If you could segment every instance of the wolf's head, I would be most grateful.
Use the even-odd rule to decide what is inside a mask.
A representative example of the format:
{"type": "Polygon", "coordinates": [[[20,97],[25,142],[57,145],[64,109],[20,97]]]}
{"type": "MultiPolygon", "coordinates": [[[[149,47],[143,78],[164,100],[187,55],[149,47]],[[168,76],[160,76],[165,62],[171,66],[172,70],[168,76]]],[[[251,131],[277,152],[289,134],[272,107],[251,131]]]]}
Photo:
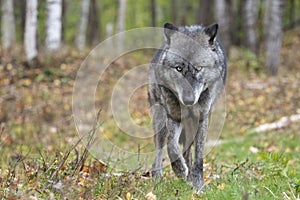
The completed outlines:
{"type": "Polygon", "coordinates": [[[216,36],[218,28],[218,24],[214,24],[207,27],[198,26],[182,27],[177,27],[171,24],[167,23],[164,25],[165,43],[165,47],[162,56],[162,65],[158,71],[157,69],[157,75],[160,79],[163,85],[172,91],[183,105],[191,106],[197,103],[202,92],[208,88],[216,79],[220,78],[220,59],[217,52],[219,51],[216,40],[216,36]]]}

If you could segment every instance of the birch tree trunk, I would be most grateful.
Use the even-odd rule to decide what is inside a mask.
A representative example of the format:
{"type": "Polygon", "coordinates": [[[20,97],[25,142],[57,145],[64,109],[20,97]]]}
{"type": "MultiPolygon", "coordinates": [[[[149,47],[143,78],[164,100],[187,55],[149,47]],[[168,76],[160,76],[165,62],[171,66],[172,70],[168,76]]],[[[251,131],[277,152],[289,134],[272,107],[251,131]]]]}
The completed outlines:
{"type": "Polygon", "coordinates": [[[265,5],[266,11],[265,9],[264,24],[265,39],[266,47],[266,64],[267,72],[271,75],[277,75],[279,62],[280,62],[280,52],[282,40],[282,24],[284,0],[267,0],[265,1],[265,5]]]}
{"type": "MultiPolygon", "coordinates": [[[[127,0],[119,0],[119,7],[117,21],[117,31],[120,32],[125,31],[126,13],[126,4],[127,0]]],[[[118,44],[118,48],[121,49],[123,48],[123,38],[122,35],[119,39],[118,44]]]]}
{"type": "Polygon", "coordinates": [[[106,39],[112,36],[113,32],[113,24],[111,23],[107,23],[106,26],[106,39]]]}
{"type": "Polygon", "coordinates": [[[231,5],[231,0],[215,0],[215,13],[217,21],[217,22],[219,25],[218,37],[220,40],[228,56],[229,52],[229,48],[231,44],[230,30],[231,24],[231,18],[232,14],[231,5]]]}
{"type": "Polygon", "coordinates": [[[37,55],[37,9],[38,1],[36,0],[27,0],[26,3],[26,17],[25,28],[24,41],[24,45],[26,57],[26,59],[29,64],[33,62],[36,59],[37,55]]]}
{"type": "Polygon", "coordinates": [[[259,3],[258,0],[247,0],[245,1],[244,14],[244,18],[245,16],[244,22],[245,20],[246,45],[251,51],[257,55],[258,54],[257,35],[256,31],[258,14],[259,3]]]}
{"type": "Polygon", "coordinates": [[[61,44],[62,22],[62,0],[47,0],[47,14],[46,43],[46,49],[51,52],[55,51],[59,49],[61,44]]]}
{"type": "Polygon", "coordinates": [[[125,26],[126,12],[126,4],[127,0],[119,0],[119,8],[118,12],[117,27],[117,31],[120,32],[125,30],[125,26]]]}
{"type": "Polygon", "coordinates": [[[86,32],[88,23],[89,11],[90,4],[90,0],[82,0],[81,9],[81,15],[79,27],[77,36],[76,41],[76,47],[80,50],[81,50],[85,47],[86,41],[86,32]]]}
{"type": "Polygon", "coordinates": [[[1,21],[2,25],[2,43],[4,50],[13,46],[15,42],[15,23],[14,14],[13,1],[11,0],[2,0],[2,17],[1,21]]]}

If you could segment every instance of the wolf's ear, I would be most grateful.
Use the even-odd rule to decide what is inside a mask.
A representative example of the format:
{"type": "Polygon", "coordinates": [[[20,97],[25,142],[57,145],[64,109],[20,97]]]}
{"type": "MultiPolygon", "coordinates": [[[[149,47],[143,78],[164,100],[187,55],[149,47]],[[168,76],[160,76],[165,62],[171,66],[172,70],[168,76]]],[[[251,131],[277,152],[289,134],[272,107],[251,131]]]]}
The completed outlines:
{"type": "Polygon", "coordinates": [[[204,32],[210,37],[209,42],[211,44],[213,44],[217,34],[218,28],[218,24],[213,24],[208,26],[204,29],[204,32]]]}
{"type": "Polygon", "coordinates": [[[176,31],[178,31],[178,27],[177,27],[170,23],[165,23],[164,26],[164,32],[166,40],[167,43],[170,44],[170,38],[172,34],[176,31]]]}

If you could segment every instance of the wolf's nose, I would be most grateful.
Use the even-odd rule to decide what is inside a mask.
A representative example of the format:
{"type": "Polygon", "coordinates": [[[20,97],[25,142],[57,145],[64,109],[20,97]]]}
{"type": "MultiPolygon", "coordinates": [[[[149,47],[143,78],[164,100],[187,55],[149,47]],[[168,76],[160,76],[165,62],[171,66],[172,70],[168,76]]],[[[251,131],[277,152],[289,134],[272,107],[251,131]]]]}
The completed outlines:
{"type": "Polygon", "coordinates": [[[184,98],[183,96],[183,104],[187,106],[190,106],[194,104],[194,99],[195,101],[194,97],[189,96],[185,96],[184,98]]]}

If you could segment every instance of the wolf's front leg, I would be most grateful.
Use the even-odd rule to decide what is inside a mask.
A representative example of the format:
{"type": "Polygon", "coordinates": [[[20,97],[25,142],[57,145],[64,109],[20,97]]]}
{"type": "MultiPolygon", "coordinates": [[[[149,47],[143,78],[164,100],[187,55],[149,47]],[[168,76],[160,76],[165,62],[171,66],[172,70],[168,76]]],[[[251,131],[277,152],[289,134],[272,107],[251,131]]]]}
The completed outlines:
{"type": "Polygon", "coordinates": [[[203,163],[205,144],[206,140],[206,136],[208,124],[208,117],[206,117],[201,121],[200,122],[196,137],[194,142],[195,146],[195,158],[191,173],[190,174],[194,188],[197,190],[195,191],[200,191],[202,188],[204,184],[203,171],[203,163]]]}
{"type": "MultiPolygon", "coordinates": [[[[192,165],[192,154],[191,149],[191,145],[190,143],[188,147],[187,144],[184,144],[183,151],[183,156],[185,160],[185,162],[188,168],[190,174],[191,171],[192,165]]],[[[190,175],[188,175],[187,180],[187,181],[191,182],[192,181],[190,175]]]]}
{"type": "Polygon", "coordinates": [[[152,176],[155,177],[160,177],[163,175],[162,170],[163,166],[162,162],[163,150],[164,145],[167,132],[166,127],[163,127],[159,132],[155,134],[154,138],[156,151],[155,159],[152,168],[152,176]]]}
{"type": "Polygon", "coordinates": [[[168,137],[168,145],[167,147],[168,153],[171,163],[172,168],[177,177],[186,178],[188,174],[188,168],[182,155],[179,146],[179,137],[181,133],[182,129],[182,128],[179,123],[171,119],[167,119],[167,128],[169,136],[168,137]]]}
{"type": "Polygon", "coordinates": [[[163,165],[162,161],[163,157],[163,149],[167,135],[166,120],[166,114],[164,109],[162,109],[159,105],[155,105],[151,108],[152,110],[153,118],[153,126],[155,135],[154,136],[154,140],[155,144],[156,152],[154,163],[153,163],[151,172],[153,177],[160,177],[163,175],[162,171],[163,165]]]}

